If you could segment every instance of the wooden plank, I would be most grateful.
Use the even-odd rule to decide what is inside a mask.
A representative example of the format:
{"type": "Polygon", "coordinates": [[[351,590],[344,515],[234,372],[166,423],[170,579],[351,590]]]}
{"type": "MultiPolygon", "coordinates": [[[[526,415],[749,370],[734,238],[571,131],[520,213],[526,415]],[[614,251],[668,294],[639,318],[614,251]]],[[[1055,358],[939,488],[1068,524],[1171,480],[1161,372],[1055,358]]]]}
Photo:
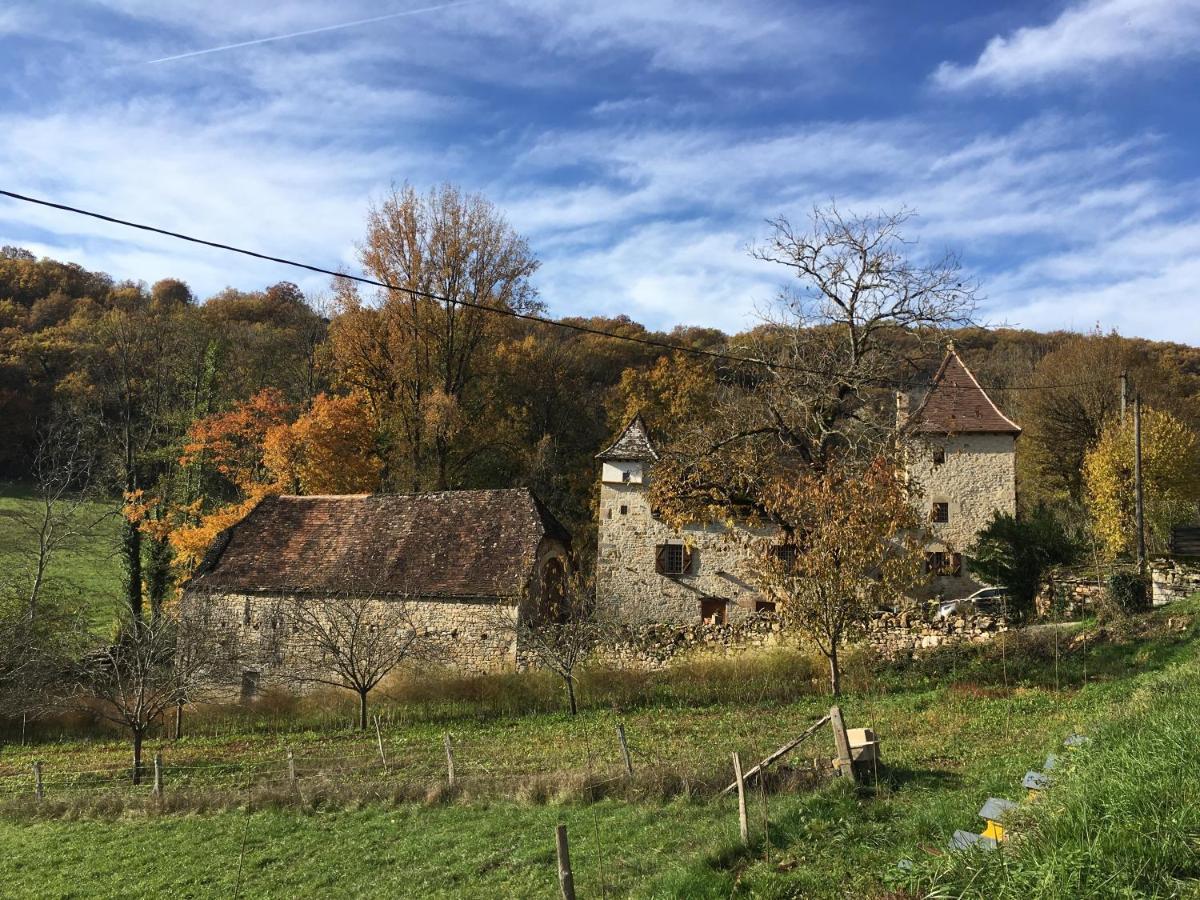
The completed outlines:
{"type": "MultiPolygon", "coordinates": [[[[827,714],[811,726],[797,738],[784,745],[772,753],[751,769],[744,773],[744,777],[747,781],[757,775],[765,767],[773,763],[796,748],[801,743],[831,720],[827,714]]],[[[736,781],[725,788],[718,796],[723,796],[736,788],[736,781]]]]}
{"type": "Polygon", "coordinates": [[[830,708],[829,719],[832,725],[837,753],[836,765],[840,774],[844,777],[855,778],[848,737],[840,707],[834,706],[830,708]]]}
{"type": "Polygon", "coordinates": [[[616,727],[619,744],[625,767],[627,776],[632,778],[633,774],[633,769],[631,757],[626,738],[625,731],[623,724],[619,723],[616,727]]]}
{"type": "Polygon", "coordinates": [[[749,837],[748,818],[744,779],[739,755],[735,750],[732,754],[732,759],[738,796],[739,828],[740,835],[743,845],[749,846],[749,837]]]}

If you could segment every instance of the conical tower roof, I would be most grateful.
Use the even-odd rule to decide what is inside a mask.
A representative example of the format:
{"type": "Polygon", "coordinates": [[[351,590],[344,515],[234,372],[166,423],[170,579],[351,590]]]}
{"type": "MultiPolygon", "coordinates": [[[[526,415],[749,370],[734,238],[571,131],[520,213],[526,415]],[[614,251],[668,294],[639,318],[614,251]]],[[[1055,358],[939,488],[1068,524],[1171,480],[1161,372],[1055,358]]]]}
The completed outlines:
{"type": "Polygon", "coordinates": [[[644,420],[639,412],[626,426],[619,437],[608,447],[597,454],[596,458],[605,461],[640,461],[645,462],[656,461],[659,457],[652,444],[644,420]]]}
{"type": "Polygon", "coordinates": [[[912,432],[947,434],[986,433],[1018,435],[1022,429],[1002,413],[983,389],[951,345],[933,380],[930,390],[920,405],[911,415],[905,429],[912,432]]]}

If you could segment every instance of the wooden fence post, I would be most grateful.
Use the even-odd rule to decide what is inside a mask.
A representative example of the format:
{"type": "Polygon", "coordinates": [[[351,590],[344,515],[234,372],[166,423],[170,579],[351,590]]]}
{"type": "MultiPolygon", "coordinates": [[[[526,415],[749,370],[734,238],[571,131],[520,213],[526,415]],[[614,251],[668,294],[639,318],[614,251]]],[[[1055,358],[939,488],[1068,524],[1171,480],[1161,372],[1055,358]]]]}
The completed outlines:
{"type": "Polygon", "coordinates": [[[624,727],[620,722],[616,727],[619,744],[628,778],[632,778],[633,774],[633,769],[630,752],[628,747],[624,727]]]}
{"type": "Polygon", "coordinates": [[[556,826],[556,845],[558,868],[558,877],[562,900],[575,900],[575,892],[568,845],[567,826],[561,823],[556,826]]]}
{"type": "Polygon", "coordinates": [[[749,845],[749,830],[745,786],[739,754],[735,750],[732,754],[732,759],[737,789],[740,837],[744,845],[749,845]]]}
{"type": "Polygon", "coordinates": [[[42,765],[42,761],[35,761],[32,765],[34,777],[35,796],[38,801],[44,800],[44,791],[42,765]]]}
{"type": "Polygon", "coordinates": [[[453,787],[455,780],[454,760],[450,733],[444,734],[444,744],[447,762],[448,778],[448,784],[453,787]]]}
{"type": "Polygon", "coordinates": [[[378,750],[382,765],[386,774],[388,770],[388,766],[385,753],[384,746],[382,739],[380,723],[380,716],[374,715],[374,722],[376,733],[378,750]]]}
{"type": "Polygon", "coordinates": [[[181,739],[182,735],[183,703],[182,699],[177,701],[175,715],[173,739],[177,741],[181,739]]]}
{"type": "Polygon", "coordinates": [[[161,799],[163,792],[163,761],[161,752],[156,752],[154,758],[153,796],[161,799]]]}
{"type": "Polygon", "coordinates": [[[837,767],[841,776],[855,779],[848,738],[841,710],[839,706],[832,706],[829,715],[832,726],[837,752],[837,767]]]}
{"type": "Polygon", "coordinates": [[[288,747],[286,754],[289,781],[292,786],[295,787],[297,783],[297,776],[294,755],[292,749],[288,747]]]}

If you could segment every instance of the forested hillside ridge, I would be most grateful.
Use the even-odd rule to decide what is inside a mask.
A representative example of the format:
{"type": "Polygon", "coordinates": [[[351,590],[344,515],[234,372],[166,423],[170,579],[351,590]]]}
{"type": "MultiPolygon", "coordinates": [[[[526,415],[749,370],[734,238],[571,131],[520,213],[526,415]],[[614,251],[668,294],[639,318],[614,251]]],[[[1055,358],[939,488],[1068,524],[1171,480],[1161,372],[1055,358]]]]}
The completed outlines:
{"type": "MultiPolygon", "coordinates": [[[[532,279],[538,264],[533,251],[488,201],[445,186],[424,196],[405,186],[371,211],[360,256],[364,272],[389,283],[464,301],[453,305],[397,291],[365,295],[351,281],[337,280],[321,295],[307,296],[289,282],[198,298],[183,281],[130,282],[7,246],[0,255],[0,476],[28,487],[69,476],[59,489],[109,503],[119,514],[128,606],[162,605],[214,536],[270,492],[306,494],[528,486],[569,526],[585,551],[595,529],[595,454],[638,409],[658,437],[683,434],[711,410],[724,387],[763,375],[755,366],[493,313],[547,314],[532,279]]],[[[1124,372],[1145,403],[1193,432],[1200,423],[1200,349],[1094,331],[1084,334],[981,327],[968,304],[937,324],[892,322],[877,338],[888,347],[888,385],[866,391],[878,414],[885,416],[896,386],[921,384],[951,340],[992,397],[1025,429],[1018,446],[1019,496],[1023,509],[1042,504],[1079,514],[1085,505],[1085,460],[1120,405],[1119,377],[1124,372]]],[[[837,321],[768,320],[736,335],[684,325],[659,333],[621,316],[557,319],[560,324],[676,346],[764,358],[802,330],[838,339],[837,321]]],[[[796,301],[784,285],[779,308],[796,301]]],[[[781,261],[759,250],[764,267],[781,261]]]]}

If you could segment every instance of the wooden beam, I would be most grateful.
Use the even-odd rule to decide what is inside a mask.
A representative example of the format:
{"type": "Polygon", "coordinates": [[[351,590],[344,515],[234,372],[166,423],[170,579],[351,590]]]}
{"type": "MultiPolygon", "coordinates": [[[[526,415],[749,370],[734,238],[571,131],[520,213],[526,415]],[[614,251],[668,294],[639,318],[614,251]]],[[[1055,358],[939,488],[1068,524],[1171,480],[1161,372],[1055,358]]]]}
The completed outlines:
{"type": "MultiPolygon", "coordinates": [[[[830,721],[830,717],[826,715],[811,726],[797,738],[784,745],[772,753],[755,766],[743,774],[743,780],[748,781],[759,773],[765,767],[773,763],[788,753],[830,721]]],[[[734,790],[738,786],[736,781],[722,791],[718,796],[723,796],[734,790]]]]}

